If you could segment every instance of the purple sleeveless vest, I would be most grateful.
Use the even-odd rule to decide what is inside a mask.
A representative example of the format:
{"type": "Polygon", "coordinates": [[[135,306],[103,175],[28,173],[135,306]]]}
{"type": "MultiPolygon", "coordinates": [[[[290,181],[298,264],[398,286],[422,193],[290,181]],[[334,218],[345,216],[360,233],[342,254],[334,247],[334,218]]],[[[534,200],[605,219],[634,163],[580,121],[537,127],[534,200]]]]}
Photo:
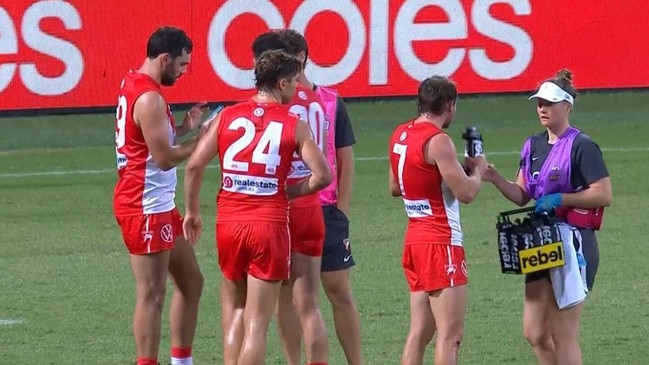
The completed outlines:
{"type": "Polygon", "coordinates": [[[533,175],[531,169],[531,141],[533,137],[528,138],[524,144],[521,153],[521,172],[524,173],[524,177],[526,190],[529,196],[536,200],[543,196],[555,193],[570,193],[574,191],[571,182],[572,149],[575,138],[581,133],[577,128],[569,127],[557,140],[550,150],[546,160],[538,173],[533,175]]]}

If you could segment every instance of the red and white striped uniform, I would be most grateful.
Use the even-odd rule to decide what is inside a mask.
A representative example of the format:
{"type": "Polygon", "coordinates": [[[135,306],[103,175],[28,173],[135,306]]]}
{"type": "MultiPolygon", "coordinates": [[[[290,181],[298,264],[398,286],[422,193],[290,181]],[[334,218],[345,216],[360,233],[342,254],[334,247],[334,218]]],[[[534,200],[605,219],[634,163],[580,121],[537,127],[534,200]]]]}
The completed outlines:
{"type": "MultiPolygon", "coordinates": [[[[129,216],[167,212],[175,208],[175,191],[177,182],[176,167],[164,171],[154,162],[140,128],[133,119],[133,108],[137,99],[146,92],[155,91],[163,95],[160,85],[146,74],[130,71],[122,81],[118,102],[116,118],[116,149],[118,180],[114,190],[113,207],[116,216],[129,216]]],[[[169,107],[167,105],[168,131],[170,145],[175,141],[175,121],[169,107]]]]}
{"type": "Polygon", "coordinates": [[[399,185],[409,222],[406,233],[405,244],[413,244],[418,243],[462,245],[462,235],[458,201],[443,180],[438,167],[427,163],[424,154],[427,143],[433,136],[443,132],[431,123],[415,123],[411,121],[400,125],[396,128],[391,138],[391,150],[390,159],[393,174],[399,185]]]}

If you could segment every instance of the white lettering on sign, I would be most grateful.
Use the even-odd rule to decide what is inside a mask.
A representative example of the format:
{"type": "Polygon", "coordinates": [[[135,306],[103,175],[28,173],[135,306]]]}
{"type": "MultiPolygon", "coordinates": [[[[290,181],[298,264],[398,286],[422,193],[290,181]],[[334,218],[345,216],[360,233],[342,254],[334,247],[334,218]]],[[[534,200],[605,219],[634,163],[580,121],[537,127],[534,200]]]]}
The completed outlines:
{"type": "Polygon", "coordinates": [[[33,93],[40,95],[59,95],[69,92],[77,86],[83,75],[84,69],[84,63],[83,54],[77,46],[68,40],[44,32],[40,27],[40,22],[47,18],[59,18],[66,30],[80,30],[82,26],[82,20],[76,8],[68,2],[55,0],[35,2],[27,8],[20,22],[20,34],[18,32],[14,22],[4,8],[0,6],[0,55],[18,55],[18,46],[19,34],[28,47],[40,53],[61,61],[65,67],[63,73],[57,76],[46,76],[40,73],[36,63],[32,62],[0,64],[0,93],[4,91],[14,78],[17,70],[21,80],[25,87],[33,93]]]}
{"type": "Polygon", "coordinates": [[[389,55],[393,54],[402,70],[413,79],[420,81],[434,74],[453,75],[467,57],[474,72],[480,77],[490,80],[501,80],[513,78],[523,73],[531,62],[533,51],[533,40],[523,28],[492,17],[489,9],[496,4],[505,4],[511,7],[515,15],[522,16],[531,14],[530,0],[476,0],[472,2],[470,14],[465,13],[461,0],[406,0],[399,8],[391,25],[389,15],[389,1],[370,1],[369,13],[365,17],[353,0],[304,0],[289,19],[285,19],[276,5],[271,0],[228,0],[216,12],[209,27],[207,41],[209,59],[215,73],[230,86],[240,89],[254,89],[254,82],[250,69],[239,68],[232,61],[225,46],[225,36],[234,19],[243,14],[249,13],[259,16],[270,29],[289,27],[303,33],[311,21],[322,12],[332,12],[342,20],[349,35],[343,55],[336,64],[323,66],[311,61],[307,70],[314,83],[324,85],[331,85],[343,82],[359,71],[359,67],[368,67],[368,85],[387,85],[390,71],[389,55]],[[484,46],[451,47],[443,59],[434,63],[423,61],[414,51],[412,41],[466,40],[469,36],[469,25],[484,36],[509,46],[515,51],[509,60],[491,60],[484,46]],[[415,18],[422,9],[430,6],[438,7],[446,13],[449,21],[441,23],[415,23],[415,18]],[[369,52],[367,64],[362,64],[364,53],[369,52]],[[388,43],[390,32],[393,36],[393,44],[388,43]]]}

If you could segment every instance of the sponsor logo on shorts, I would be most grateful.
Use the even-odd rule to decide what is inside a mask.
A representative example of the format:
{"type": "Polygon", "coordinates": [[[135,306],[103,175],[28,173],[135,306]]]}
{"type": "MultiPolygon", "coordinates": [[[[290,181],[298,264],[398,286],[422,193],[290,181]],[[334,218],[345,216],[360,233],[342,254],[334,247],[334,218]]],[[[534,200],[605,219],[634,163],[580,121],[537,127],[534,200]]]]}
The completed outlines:
{"type": "Polygon", "coordinates": [[[143,242],[148,244],[149,243],[152,241],[153,237],[153,232],[148,230],[144,230],[146,231],[142,231],[142,234],[143,242]]]}
{"type": "Polygon", "coordinates": [[[519,256],[521,271],[524,274],[561,266],[565,264],[563,246],[561,242],[557,242],[553,243],[540,246],[534,247],[530,249],[521,250],[518,252],[519,256]]]}
{"type": "Polygon", "coordinates": [[[344,247],[348,254],[347,255],[343,257],[343,262],[348,262],[351,258],[352,256],[350,244],[350,241],[347,237],[345,240],[344,238],[342,242],[344,247]]]}
{"type": "Polygon", "coordinates": [[[311,174],[311,170],[308,168],[304,162],[300,160],[297,160],[292,162],[290,171],[288,177],[291,178],[302,178],[307,177],[311,174]]]}
{"type": "Polygon", "coordinates": [[[410,200],[404,198],[403,200],[405,205],[405,209],[408,217],[413,218],[421,218],[433,215],[431,206],[429,200],[425,199],[417,200],[410,200]]]}
{"type": "Polygon", "coordinates": [[[342,242],[344,247],[346,251],[350,252],[350,241],[347,237],[345,240],[344,238],[342,242]]]}
{"type": "Polygon", "coordinates": [[[276,194],[278,190],[278,178],[270,178],[224,173],[222,185],[223,190],[230,192],[249,195],[266,196],[271,196],[276,194]]]}
{"type": "Polygon", "coordinates": [[[457,265],[453,264],[448,264],[444,266],[447,276],[454,276],[457,270],[457,265]]]}
{"type": "Polygon", "coordinates": [[[466,278],[468,275],[466,261],[464,260],[462,260],[461,265],[461,270],[466,278]]]}
{"type": "Polygon", "coordinates": [[[171,224],[165,224],[161,229],[161,237],[163,241],[170,243],[174,241],[173,232],[173,228],[171,224]]]}

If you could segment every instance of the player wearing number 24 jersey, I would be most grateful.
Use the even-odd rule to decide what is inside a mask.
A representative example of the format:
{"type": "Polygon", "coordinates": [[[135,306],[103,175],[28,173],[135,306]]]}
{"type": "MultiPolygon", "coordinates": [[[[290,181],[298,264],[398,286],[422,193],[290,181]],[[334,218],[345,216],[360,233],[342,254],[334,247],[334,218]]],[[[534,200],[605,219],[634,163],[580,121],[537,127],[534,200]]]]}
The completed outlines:
{"type": "Polygon", "coordinates": [[[255,64],[255,76],[258,92],[252,99],[224,109],[212,124],[187,164],[185,180],[186,202],[187,210],[183,229],[190,242],[196,242],[202,225],[198,205],[198,198],[202,172],[211,159],[218,155],[221,168],[221,186],[217,199],[218,211],[216,229],[218,260],[224,279],[221,286],[222,300],[222,321],[224,337],[224,364],[264,364],[267,329],[277,301],[281,281],[288,278],[290,261],[290,238],[288,228],[288,199],[314,193],[331,183],[331,174],[325,157],[313,140],[308,125],[296,115],[290,112],[287,104],[293,97],[302,63],[281,50],[264,52],[255,64]],[[296,151],[311,170],[310,176],[290,186],[286,183],[296,151]]]}
{"type": "MultiPolygon", "coordinates": [[[[290,278],[282,285],[276,311],[278,327],[286,357],[287,364],[291,365],[303,363],[301,359],[303,352],[307,365],[328,365],[329,349],[325,323],[322,317],[319,302],[320,273],[325,236],[325,225],[324,216],[318,195],[311,194],[306,196],[296,198],[289,201],[289,232],[291,240],[291,257],[290,278]],[[301,337],[304,337],[304,352],[301,348],[301,337]]],[[[281,49],[296,57],[304,63],[298,77],[298,85],[290,104],[290,111],[296,114],[309,125],[316,145],[324,152],[326,123],[325,112],[319,96],[304,76],[306,60],[306,55],[296,51],[283,35],[284,30],[271,30],[257,36],[250,47],[256,60],[263,52],[274,49],[281,49]]],[[[287,181],[289,185],[309,176],[311,172],[299,156],[295,154],[287,181]]],[[[331,176],[335,176],[333,167],[331,176]]]]}
{"type": "Polygon", "coordinates": [[[390,139],[389,155],[390,163],[389,184],[392,195],[402,197],[409,221],[405,233],[402,263],[405,275],[410,288],[411,325],[403,353],[402,364],[422,364],[425,348],[432,337],[431,329],[438,331],[434,363],[457,364],[457,353],[462,339],[466,294],[467,273],[460,221],[458,200],[467,204],[475,198],[480,188],[481,174],[487,167],[484,157],[466,160],[470,172],[468,177],[457,159],[456,150],[451,139],[442,129],[448,127],[454,119],[456,107],[457,89],[451,81],[443,77],[433,76],[423,81],[419,88],[417,105],[420,116],[396,127],[390,139]]]}

